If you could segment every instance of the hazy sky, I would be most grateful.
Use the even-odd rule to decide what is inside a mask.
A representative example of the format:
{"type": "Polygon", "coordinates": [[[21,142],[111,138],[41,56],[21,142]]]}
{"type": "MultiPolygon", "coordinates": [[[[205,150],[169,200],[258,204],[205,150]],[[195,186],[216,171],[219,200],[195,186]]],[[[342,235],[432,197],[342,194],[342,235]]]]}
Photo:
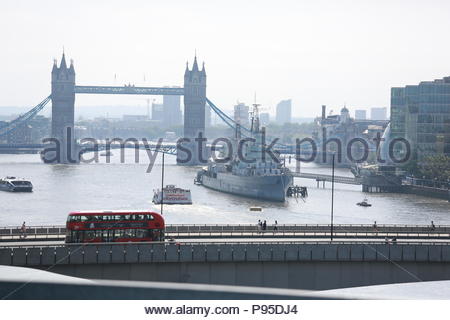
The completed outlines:
{"type": "MultiPolygon", "coordinates": [[[[132,1],[45,1],[0,0],[0,106],[34,106],[50,93],[50,73],[54,57],[60,59],[63,45],[68,59],[74,58],[78,85],[121,85],[129,82],[149,86],[182,85],[186,60],[192,62],[195,50],[200,61],[205,61],[208,79],[207,96],[223,109],[230,109],[237,100],[252,104],[255,91],[258,101],[270,112],[280,99],[293,98],[293,116],[307,117],[319,115],[322,103],[337,111],[345,102],[350,109],[383,106],[389,107],[390,87],[416,83],[450,75],[450,1],[282,1],[193,1],[132,1]]],[[[146,105],[146,96],[99,96],[77,95],[76,106],[107,105],[146,105]]]]}

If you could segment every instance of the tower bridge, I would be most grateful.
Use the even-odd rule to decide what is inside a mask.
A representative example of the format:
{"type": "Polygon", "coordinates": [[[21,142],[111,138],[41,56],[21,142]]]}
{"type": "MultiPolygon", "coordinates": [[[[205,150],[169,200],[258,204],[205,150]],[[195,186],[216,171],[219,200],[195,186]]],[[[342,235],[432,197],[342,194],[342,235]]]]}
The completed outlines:
{"type": "MultiPolygon", "coordinates": [[[[76,85],[76,75],[73,60],[67,65],[65,54],[63,53],[59,66],[55,59],[51,73],[51,94],[39,104],[23,115],[0,128],[0,136],[5,135],[15,130],[29,121],[51,101],[52,105],[52,113],[51,136],[55,147],[53,153],[46,154],[47,162],[62,163],[71,163],[74,156],[80,153],[81,147],[76,143],[74,135],[74,122],[75,94],[120,94],[143,95],[175,95],[184,97],[184,139],[193,140],[200,135],[205,136],[206,77],[204,63],[200,70],[195,56],[191,70],[187,63],[184,75],[184,87],[137,87],[130,85],[122,86],[86,86],[76,85]]],[[[185,161],[183,154],[176,151],[178,160],[186,165],[195,165],[200,164],[199,150],[205,150],[206,145],[201,146],[195,141],[191,143],[185,142],[184,148],[189,150],[193,156],[190,161],[185,161]]],[[[22,148],[28,150],[30,146],[16,146],[17,150],[22,148]]],[[[9,150],[14,147],[9,145],[5,150],[9,150]]],[[[32,149],[37,148],[34,144],[32,149]]],[[[171,154],[175,153],[172,149],[171,154]]]]}
{"type": "MultiPolygon", "coordinates": [[[[190,70],[188,65],[186,65],[183,88],[153,87],[137,87],[130,85],[121,87],[109,86],[77,86],[75,83],[75,71],[73,61],[68,68],[67,66],[64,52],[59,67],[55,61],[52,71],[52,137],[61,142],[61,147],[55,161],[65,163],[71,162],[71,155],[79,153],[73,137],[74,120],[75,94],[120,94],[143,95],[184,95],[184,138],[193,139],[200,135],[205,136],[205,127],[206,83],[206,74],[204,64],[201,70],[198,68],[197,57],[194,58],[192,69],[190,70]]],[[[197,143],[189,143],[184,146],[194,155],[190,161],[179,161],[189,165],[195,165],[200,164],[198,154],[200,150],[197,143]]],[[[181,153],[177,153],[177,160],[186,160],[181,158],[181,153]]]]}
{"type": "MultiPolygon", "coordinates": [[[[65,54],[63,53],[59,65],[55,59],[51,73],[51,94],[29,111],[0,128],[0,137],[5,135],[28,123],[32,119],[51,101],[52,109],[51,137],[58,142],[53,153],[46,152],[47,162],[56,163],[68,163],[80,161],[75,156],[84,152],[83,146],[78,144],[74,135],[74,125],[75,95],[80,94],[107,94],[142,95],[184,96],[184,130],[183,137],[190,141],[185,141],[175,146],[167,146],[159,151],[171,154],[177,155],[177,162],[186,165],[195,165],[204,164],[199,160],[208,158],[207,152],[208,148],[204,141],[200,143],[194,139],[200,136],[205,137],[205,107],[209,106],[228,126],[234,129],[237,123],[206,97],[206,72],[204,64],[199,68],[196,56],[190,69],[186,63],[183,87],[137,87],[133,85],[113,86],[77,85],[75,69],[73,61],[67,66],[65,54]],[[188,162],[187,152],[178,152],[181,150],[189,150],[192,156],[188,162]]],[[[9,145],[0,145],[0,152],[35,152],[49,145],[39,144],[9,145]]],[[[296,145],[284,145],[278,143],[274,149],[281,153],[288,154],[296,154],[296,145]]],[[[301,146],[302,152],[311,153],[307,146],[301,146]]],[[[250,130],[241,126],[244,137],[250,130]]]]}

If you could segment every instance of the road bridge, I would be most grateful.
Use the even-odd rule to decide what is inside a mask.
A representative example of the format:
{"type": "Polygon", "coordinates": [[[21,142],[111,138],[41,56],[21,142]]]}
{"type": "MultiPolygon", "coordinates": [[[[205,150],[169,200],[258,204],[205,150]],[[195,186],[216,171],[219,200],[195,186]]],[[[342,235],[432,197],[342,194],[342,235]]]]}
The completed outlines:
{"type": "Polygon", "coordinates": [[[450,279],[450,242],[413,241],[390,244],[383,242],[318,241],[314,242],[301,241],[233,242],[204,242],[166,243],[125,243],[37,245],[0,247],[0,264],[5,265],[22,266],[50,270],[57,273],[86,278],[101,279],[161,281],[237,285],[316,290],[380,284],[450,279]]]}

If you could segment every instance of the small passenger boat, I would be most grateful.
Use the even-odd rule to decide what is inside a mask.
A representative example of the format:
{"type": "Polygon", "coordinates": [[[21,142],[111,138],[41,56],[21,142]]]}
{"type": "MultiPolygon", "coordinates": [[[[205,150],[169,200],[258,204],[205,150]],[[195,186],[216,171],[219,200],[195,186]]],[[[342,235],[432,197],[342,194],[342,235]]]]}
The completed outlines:
{"type": "Polygon", "coordinates": [[[163,204],[192,204],[191,192],[189,189],[185,189],[179,188],[174,185],[167,185],[164,189],[162,193],[160,189],[154,190],[153,203],[157,204],[161,204],[161,199],[163,200],[163,204]]]}
{"type": "Polygon", "coordinates": [[[359,206],[366,207],[370,207],[373,205],[367,202],[369,201],[366,199],[365,198],[362,202],[358,202],[357,205],[359,206]]]}
{"type": "Polygon", "coordinates": [[[0,190],[4,191],[17,192],[32,192],[33,186],[31,182],[27,180],[15,177],[9,176],[2,179],[0,179],[0,190]]]}

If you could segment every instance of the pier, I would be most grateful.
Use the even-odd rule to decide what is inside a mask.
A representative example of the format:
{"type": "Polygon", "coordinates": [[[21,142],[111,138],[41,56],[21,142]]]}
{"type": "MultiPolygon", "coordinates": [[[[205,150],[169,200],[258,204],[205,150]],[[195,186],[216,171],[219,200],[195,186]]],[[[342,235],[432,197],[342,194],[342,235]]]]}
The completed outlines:
{"type": "MultiPolygon", "coordinates": [[[[325,182],[330,182],[332,181],[332,177],[333,176],[324,174],[308,173],[304,173],[297,172],[293,173],[294,177],[300,178],[311,179],[316,180],[318,189],[319,187],[319,183],[321,182],[323,183],[323,187],[325,187],[325,182]]],[[[362,183],[361,179],[359,178],[340,176],[334,176],[334,181],[335,183],[346,184],[357,185],[361,185],[362,183]]]]}

